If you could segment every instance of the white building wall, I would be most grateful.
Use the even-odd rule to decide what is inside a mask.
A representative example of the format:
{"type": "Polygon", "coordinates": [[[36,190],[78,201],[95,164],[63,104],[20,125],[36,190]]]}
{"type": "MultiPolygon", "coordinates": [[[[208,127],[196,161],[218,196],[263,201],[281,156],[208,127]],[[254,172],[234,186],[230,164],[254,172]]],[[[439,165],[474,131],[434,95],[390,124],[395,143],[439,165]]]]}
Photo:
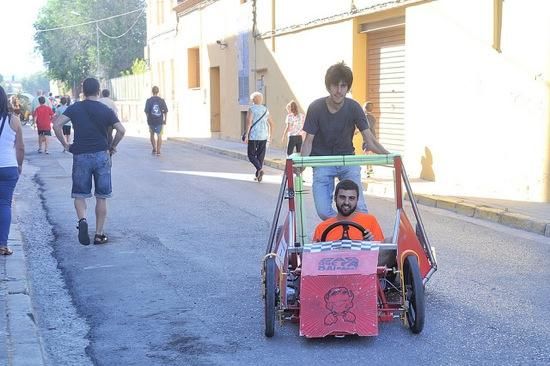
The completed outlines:
{"type": "Polygon", "coordinates": [[[194,10],[179,18],[177,41],[177,65],[179,72],[177,76],[177,98],[180,110],[180,134],[189,137],[211,137],[210,124],[210,67],[220,67],[221,107],[222,114],[221,127],[221,137],[234,137],[240,134],[240,115],[241,109],[238,103],[237,58],[237,35],[251,26],[250,4],[246,3],[242,5],[232,0],[221,0],[201,9],[194,10]],[[188,49],[199,47],[200,53],[200,88],[189,88],[188,71],[188,49]],[[222,41],[228,44],[226,48],[221,47],[215,41],[222,41]]]}
{"type": "Polygon", "coordinates": [[[464,1],[445,0],[409,8],[406,13],[407,73],[406,109],[407,141],[406,164],[414,177],[422,170],[422,161],[429,149],[433,158],[433,170],[437,181],[452,191],[465,195],[536,201],[544,199],[548,178],[548,128],[549,118],[548,103],[549,97],[548,84],[550,52],[550,4],[544,0],[532,1],[529,7],[524,1],[508,0],[504,2],[501,53],[493,49],[493,1],[468,0],[464,1]]]}

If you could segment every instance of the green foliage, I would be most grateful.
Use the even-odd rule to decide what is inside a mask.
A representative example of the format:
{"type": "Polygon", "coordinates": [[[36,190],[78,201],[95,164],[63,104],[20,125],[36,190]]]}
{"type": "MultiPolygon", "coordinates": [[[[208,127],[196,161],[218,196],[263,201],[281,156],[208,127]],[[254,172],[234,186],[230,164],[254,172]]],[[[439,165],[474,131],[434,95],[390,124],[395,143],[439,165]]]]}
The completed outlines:
{"type": "MultiPolygon", "coordinates": [[[[130,68],[134,59],[143,57],[143,50],[145,43],[146,21],[144,12],[135,12],[124,16],[102,21],[97,23],[98,30],[95,22],[78,26],[45,32],[37,32],[35,38],[39,50],[48,66],[48,73],[50,77],[64,82],[70,86],[79,86],[83,79],[90,76],[109,78],[119,75],[120,71],[130,68]],[[97,42],[99,38],[99,71],[97,59],[98,53],[97,42]],[[126,32],[124,36],[116,38],[126,32]]],[[[40,30],[79,24],[105,18],[142,8],[146,5],[144,0],[49,0],[44,7],[40,9],[38,17],[34,25],[36,30],[40,30]]]]}
{"type": "Polygon", "coordinates": [[[130,69],[122,71],[121,74],[122,76],[131,75],[143,74],[146,72],[147,68],[147,64],[145,60],[143,59],[135,59],[130,69]]]}
{"type": "Polygon", "coordinates": [[[47,74],[43,72],[37,72],[21,80],[22,88],[25,91],[33,95],[37,90],[48,91],[49,89],[49,79],[47,74]]]}

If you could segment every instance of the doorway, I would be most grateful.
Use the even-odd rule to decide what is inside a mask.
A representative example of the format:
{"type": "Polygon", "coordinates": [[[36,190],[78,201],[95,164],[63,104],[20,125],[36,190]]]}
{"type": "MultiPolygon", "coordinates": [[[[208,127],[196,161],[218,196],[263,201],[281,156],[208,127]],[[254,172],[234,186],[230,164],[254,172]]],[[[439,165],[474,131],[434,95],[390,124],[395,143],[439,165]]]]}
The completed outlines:
{"type": "Polygon", "coordinates": [[[404,120],[405,82],[405,27],[393,27],[379,31],[368,32],[367,39],[367,87],[367,100],[374,102],[374,114],[377,120],[376,132],[377,138],[388,150],[403,153],[405,144],[405,124],[404,120]]]}
{"type": "Polygon", "coordinates": [[[221,132],[221,117],[220,94],[220,67],[210,67],[210,107],[211,125],[210,127],[211,133],[217,133],[221,132]]]}

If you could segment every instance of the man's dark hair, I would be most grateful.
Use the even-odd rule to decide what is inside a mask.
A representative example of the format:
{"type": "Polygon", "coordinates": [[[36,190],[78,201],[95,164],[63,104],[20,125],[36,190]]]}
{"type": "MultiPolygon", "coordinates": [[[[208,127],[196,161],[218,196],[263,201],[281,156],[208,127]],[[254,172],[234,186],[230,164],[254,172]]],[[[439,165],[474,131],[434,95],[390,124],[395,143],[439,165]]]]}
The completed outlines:
{"type": "Polygon", "coordinates": [[[66,105],[67,103],[67,99],[64,95],[62,98],[61,96],[60,102],[62,105],[66,105]]]}
{"type": "Polygon", "coordinates": [[[83,93],[85,97],[94,96],[95,96],[99,95],[100,87],[100,85],[97,79],[93,78],[88,78],[86,79],[85,79],[82,85],[83,89],[83,93]]]}
{"type": "Polygon", "coordinates": [[[152,89],[152,94],[157,95],[159,92],[159,88],[157,86],[153,86],[152,89]]]}
{"type": "Polygon", "coordinates": [[[44,96],[40,96],[38,99],[40,105],[41,103],[41,105],[45,104],[45,98],[44,96]]]}
{"type": "Polygon", "coordinates": [[[337,85],[341,82],[346,83],[348,87],[348,91],[350,90],[353,82],[353,74],[351,69],[343,61],[329,67],[326,73],[325,78],[325,85],[328,91],[331,85],[337,85]]]}
{"type": "Polygon", "coordinates": [[[336,186],[334,194],[334,197],[335,201],[338,195],[339,191],[340,190],[355,190],[358,198],[359,196],[359,188],[357,184],[353,181],[345,179],[340,181],[339,182],[336,186]]]}
{"type": "Polygon", "coordinates": [[[110,96],[110,91],[107,89],[103,89],[101,92],[102,97],[105,97],[106,98],[110,96]]]}

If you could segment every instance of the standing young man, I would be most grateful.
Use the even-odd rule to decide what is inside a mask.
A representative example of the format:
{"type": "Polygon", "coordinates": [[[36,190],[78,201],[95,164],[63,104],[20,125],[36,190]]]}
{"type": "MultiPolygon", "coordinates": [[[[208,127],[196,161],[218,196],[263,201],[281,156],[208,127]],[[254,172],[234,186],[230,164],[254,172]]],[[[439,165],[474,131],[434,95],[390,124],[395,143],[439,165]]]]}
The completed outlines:
{"type": "MultiPolygon", "coordinates": [[[[356,128],[361,132],[363,139],[363,149],[372,151],[379,154],[390,154],[375,138],[371,132],[365,115],[360,105],[354,100],[346,97],[352,85],[353,79],[352,70],[343,62],[330,66],[325,75],[325,86],[330,96],[320,98],[311,103],[308,109],[303,129],[306,133],[301,153],[302,156],[354,155],[353,136],[356,128]]],[[[313,167],[313,194],[317,213],[322,220],[335,216],[336,212],[332,206],[332,197],[334,189],[334,179],[350,179],[362,187],[360,166],[340,166],[336,167],[313,167]]],[[[360,190],[358,205],[358,211],[368,212],[362,190],[360,190]]]]}
{"type": "Polygon", "coordinates": [[[111,109],[98,101],[100,86],[98,81],[92,77],[83,81],[83,91],[85,99],[68,107],[63,114],[57,117],[54,122],[54,130],[56,136],[66,150],[73,154],[72,184],[72,196],[78,219],[78,238],[80,243],[84,245],[90,244],[90,238],[88,233],[87,212],[86,198],[91,197],[92,180],[93,180],[96,200],[95,212],[96,216],[96,233],[94,239],[94,244],[104,244],[109,240],[103,231],[107,213],[106,199],[111,197],[112,193],[111,176],[111,155],[115,153],[118,144],[124,136],[125,129],[111,109]],[[69,145],[63,137],[62,126],[71,119],[74,130],[74,137],[73,144],[69,145]],[[113,141],[109,143],[108,132],[109,128],[113,128],[117,131],[113,141]]]}
{"type": "Polygon", "coordinates": [[[166,123],[168,109],[164,100],[164,99],[158,96],[159,92],[159,88],[157,86],[153,86],[152,91],[153,96],[147,99],[144,111],[147,117],[147,122],[149,126],[150,134],[150,139],[152,147],[152,154],[159,156],[161,152],[162,138],[162,134],[163,128],[166,123]]]}

